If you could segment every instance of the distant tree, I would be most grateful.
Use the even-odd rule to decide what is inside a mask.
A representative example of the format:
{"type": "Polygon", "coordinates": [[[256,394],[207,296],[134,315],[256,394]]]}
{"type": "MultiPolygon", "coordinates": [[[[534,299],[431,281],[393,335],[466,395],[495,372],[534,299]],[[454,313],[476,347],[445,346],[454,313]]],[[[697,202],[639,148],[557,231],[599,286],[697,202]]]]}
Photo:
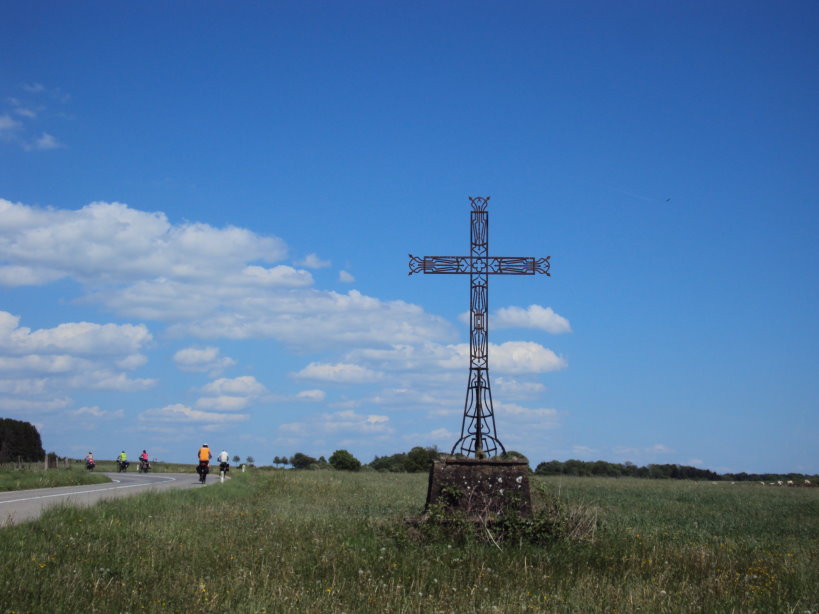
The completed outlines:
{"type": "Polygon", "coordinates": [[[329,463],[335,470],[354,471],[359,471],[361,468],[361,462],[352,455],[349,451],[342,449],[336,451],[330,456],[329,463]]]}
{"type": "Polygon", "coordinates": [[[563,463],[557,460],[551,460],[553,461],[543,462],[539,463],[535,469],[535,473],[539,475],[558,475],[563,473],[563,463]]]}
{"type": "Polygon", "coordinates": [[[232,458],[233,462],[236,464],[238,464],[239,463],[241,459],[239,455],[234,455],[232,458]]]}
{"type": "Polygon", "coordinates": [[[434,460],[438,458],[439,453],[436,447],[429,447],[425,448],[417,446],[411,449],[407,454],[405,464],[405,471],[410,472],[418,472],[429,471],[434,460]]]}
{"type": "Polygon", "coordinates": [[[575,459],[568,459],[563,466],[563,473],[568,475],[583,476],[587,476],[591,475],[591,471],[589,465],[587,462],[575,459]]]}
{"type": "Polygon", "coordinates": [[[273,460],[273,464],[276,465],[285,465],[289,462],[288,461],[286,457],[282,457],[276,456],[273,460]]]}
{"type": "Polygon", "coordinates": [[[42,446],[40,434],[31,423],[12,419],[0,419],[0,463],[15,460],[19,457],[25,462],[35,462],[42,461],[45,457],[45,451],[42,446]]]}
{"type": "Polygon", "coordinates": [[[253,466],[255,460],[253,456],[249,456],[245,458],[248,465],[253,466]]]}
{"type": "Polygon", "coordinates": [[[381,457],[375,456],[373,460],[369,465],[372,469],[381,472],[404,472],[407,454],[403,453],[398,453],[390,456],[385,456],[381,457]]]}
{"type": "Polygon", "coordinates": [[[622,475],[621,466],[601,460],[598,460],[591,464],[591,474],[595,476],[601,476],[616,477],[622,475]]]}
{"type": "Polygon", "coordinates": [[[290,457],[289,462],[295,469],[308,469],[310,465],[317,464],[318,460],[313,457],[307,455],[300,452],[296,452],[293,456],[290,457]]]}

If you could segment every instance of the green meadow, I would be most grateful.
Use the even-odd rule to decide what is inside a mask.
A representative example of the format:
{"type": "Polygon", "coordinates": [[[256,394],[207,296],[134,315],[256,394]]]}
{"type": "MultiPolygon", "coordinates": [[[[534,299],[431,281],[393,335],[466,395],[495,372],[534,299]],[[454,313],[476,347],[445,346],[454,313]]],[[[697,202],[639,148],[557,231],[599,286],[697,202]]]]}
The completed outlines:
{"type": "Polygon", "coordinates": [[[11,467],[7,468],[0,468],[0,492],[33,489],[101,483],[110,482],[108,478],[95,472],[89,472],[83,469],[76,468],[64,469],[65,468],[47,470],[38,468],[17,469],[11,467]]]}
{"type": "MultiPolygon", "coordinates": [[[[42,469],[40,463],[26,463],[22,469],[18,469],[11,463],[0,465],[0,492],[9,491],[104,483],[111,481],[101,472],[117,472],[116,460],[98,460],[94,471],[86,471],[84,461],[74,461],[67,467],[60,467],[56,469],[42,469]]],[[[158,462],[151,464],[151,473],[175,473],[194,472],[194,466],[189,464],[178,464],[158,462]]],[[[138,473],[139,462],[132,462],[127,471],[129,473],[138,473]]]]}
{"type": "Polygon", "coordinates": [[[575,509],[598,518],[595,531],[576,538],[564,534],[538,545],[521,540],[482,540],[444,531],[425,533],[405,521],[421,512],[426,491],[426,475],[362,472],[260,470],[234,473],[231,481],[183,491],[141,495],[102,503],[92,508],[55,508],[34,522],[0,529],[0,613],[121,613],[130,612],[228,613],[632,612],[819,612],[819,488],[783,488],[762,485],[659,480],[533,477],[533,502],[540,509],[575,509]]]}

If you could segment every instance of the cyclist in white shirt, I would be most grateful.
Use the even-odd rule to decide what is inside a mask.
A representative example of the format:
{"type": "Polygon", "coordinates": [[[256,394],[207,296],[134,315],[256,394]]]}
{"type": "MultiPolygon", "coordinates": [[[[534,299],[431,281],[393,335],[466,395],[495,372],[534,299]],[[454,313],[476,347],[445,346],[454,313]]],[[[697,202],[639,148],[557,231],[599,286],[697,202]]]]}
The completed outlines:
{"type": "Polygon", "coordinates": [[[229,455],[226,450],[222,450],[217,457],[220,467],[220,479],[223,483],[225,475],[229,470],[229,455]]]}

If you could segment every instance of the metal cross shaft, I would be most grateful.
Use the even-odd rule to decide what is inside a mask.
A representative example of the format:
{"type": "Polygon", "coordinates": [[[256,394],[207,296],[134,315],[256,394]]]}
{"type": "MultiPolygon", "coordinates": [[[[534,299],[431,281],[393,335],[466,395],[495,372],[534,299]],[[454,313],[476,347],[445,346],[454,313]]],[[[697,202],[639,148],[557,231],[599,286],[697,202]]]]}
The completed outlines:
{"type": "Polygon", "coordinates": [[[499,257],[489,256],[488,234],[488,197],[469,197],[471,204],[471,256],[438,256],[416,257],[409,254],[409,273],[442,274],[469,274],[471,283],[470,304],[470,370],[460,437],[452,449],[452,454],[459,452],[468,457],[485,458],[505,452],[505,448],[497,436],[488,370],[488,275],[525,275],[544,274],[549,276],[550,263],[549,258],[513,257],[499,257]]]}

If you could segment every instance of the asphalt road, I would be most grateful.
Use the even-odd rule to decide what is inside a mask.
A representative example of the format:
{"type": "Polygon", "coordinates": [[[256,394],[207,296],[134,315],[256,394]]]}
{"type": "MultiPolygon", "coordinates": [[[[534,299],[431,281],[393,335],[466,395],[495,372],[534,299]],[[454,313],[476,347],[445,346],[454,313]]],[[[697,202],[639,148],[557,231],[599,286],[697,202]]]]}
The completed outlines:
{"type": "MultiPolygon", "coordinates": [[[[124,473],[102,473],[112,479],[111,483],[41,489],[0,492],[0,527],[36,519],[46,507],[58,505],[92,505],[101,500],[131,495],[149,491],[158,491],[170,489],[200,487],[197,473],[160,473],[156,474],[124,473]]],[[[219,476],[211,474],[208,478],[208,484],[219,483],[219,476]]]]}

